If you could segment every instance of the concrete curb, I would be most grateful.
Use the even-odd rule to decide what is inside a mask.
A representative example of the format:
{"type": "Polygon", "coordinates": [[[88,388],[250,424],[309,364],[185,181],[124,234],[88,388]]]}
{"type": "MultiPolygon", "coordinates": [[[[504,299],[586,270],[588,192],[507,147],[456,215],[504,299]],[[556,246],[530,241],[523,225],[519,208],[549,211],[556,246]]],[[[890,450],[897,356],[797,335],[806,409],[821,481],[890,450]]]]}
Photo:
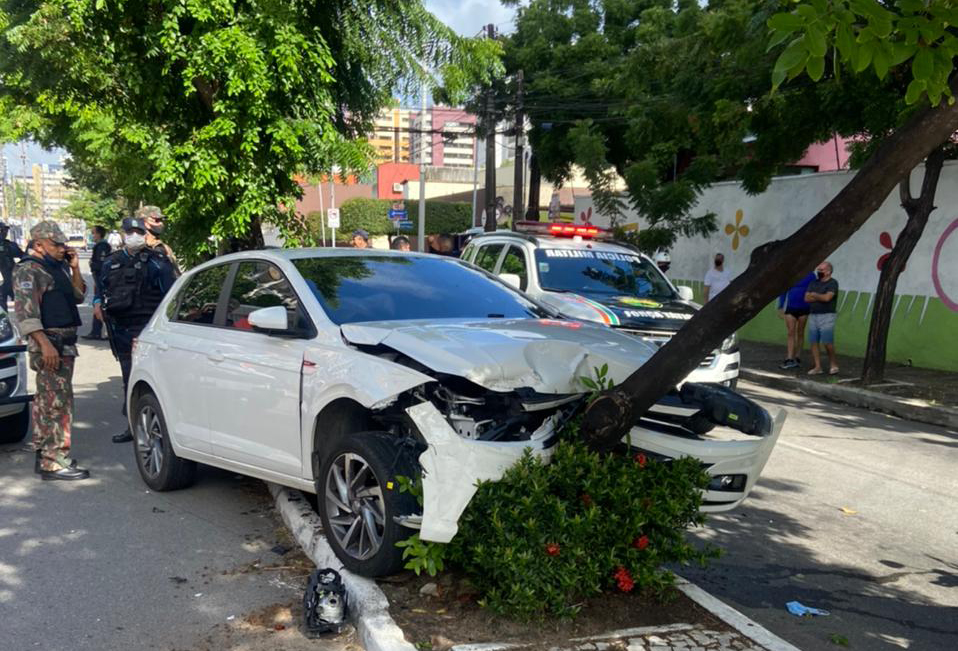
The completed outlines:
{"type": "Polygon", "coordinates": [[[769,651],[802,651],[738,611],[718,599],[696,585],[677,575],[676,587],[692,600],[744,636],[749,638],[769,651]]]}
{"type": "Polygon", "coordinates": [[[389,614],[387,597],[374,581],[354,574],[344,569],[323,535],[315,535],[322,531],[321,520],[300,492],[267,482],[267,486],[283,520],[306,555],[320,568],[331,567],[341,573],[349,598],[349,605],[359,637],[366,651],[417,651],[415,646],[406,641],[402,631],[389,614]]]}
{"type": "MultiPolygon", "coordinates": [[[[374,581],[354,574],[344,569],[323,535],[320,519],[299,491],[266,482],[280,515],[304,553],[319,567],[331,567],[340,572],[349,596],[350,609],[361,641],[366,651],[417,651],[416,647],[405,640],[403,632],[389,614],[387,597],[374,581]]],[[[702,607],[742,635],[751,639],[769,651],[801,651],[681,576],[677,576],[677,588],[702,607]]],[[[651,627],[613,632],[607,635],[591,636],[590,640],[629,634],[691,628],[687,623],[669,626],[651,627]]],[[[498,643],[456,645],[455,651],[490,651],[515,648],[515,645],[498,643]]]]}
{"type": "Polygon", "coordinates": [[[741,368],[739,378],[761,385],[791,391],[798,391],[807,395],[843,403],[877,412],[890,414],[904,419],[958,430],[958,409],[935,406],[919,400],[901,398],[868,390],[790,377],[774,373],[752,369],[741,368]]]}

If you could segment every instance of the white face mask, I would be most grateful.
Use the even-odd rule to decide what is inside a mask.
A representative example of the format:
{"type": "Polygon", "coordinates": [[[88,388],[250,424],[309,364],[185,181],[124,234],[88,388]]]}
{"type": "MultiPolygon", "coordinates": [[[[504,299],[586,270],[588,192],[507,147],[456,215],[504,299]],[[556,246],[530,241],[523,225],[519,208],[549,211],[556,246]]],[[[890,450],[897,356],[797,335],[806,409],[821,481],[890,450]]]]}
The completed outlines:
{"type": "Polygon", "coordinates": [[[142,249],[146,243],[145,237],[143,234],[135,233],[127,233],[124,237],[124,241],[126,248],[135,251],[142,249]]]}

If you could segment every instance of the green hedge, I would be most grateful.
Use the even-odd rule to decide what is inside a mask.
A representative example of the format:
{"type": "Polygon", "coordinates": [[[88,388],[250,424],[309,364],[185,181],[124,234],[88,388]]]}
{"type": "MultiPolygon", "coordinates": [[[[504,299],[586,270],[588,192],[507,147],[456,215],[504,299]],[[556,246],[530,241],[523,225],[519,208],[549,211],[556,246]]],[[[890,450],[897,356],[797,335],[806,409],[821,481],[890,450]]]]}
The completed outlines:
{"type": "MultiPolygon", "coordinates": [[[[364,229],[374,236],[394,234],[396,229],[388,217],[388,212],[393,204],[393,200],[362,198],[355,198],[345,201],[340,207],[341,228],[337,230],[337,239],[346,239],[355,229],[364,229]]],[[[434,200],[426,200],[426,234],[455,233],[461,232],[471,227],[471,204],[463,202],[453,203],[434,200]]],[[[405,202],[408,219],[412,222],[412,226],[402,231],[405,233],[418,233],[418,200],[410,200],[405,202]]],[[[321,229],[320,212],[314,211],[307,215],[308,224],[313,235],[317,237],[321,229]]]]}

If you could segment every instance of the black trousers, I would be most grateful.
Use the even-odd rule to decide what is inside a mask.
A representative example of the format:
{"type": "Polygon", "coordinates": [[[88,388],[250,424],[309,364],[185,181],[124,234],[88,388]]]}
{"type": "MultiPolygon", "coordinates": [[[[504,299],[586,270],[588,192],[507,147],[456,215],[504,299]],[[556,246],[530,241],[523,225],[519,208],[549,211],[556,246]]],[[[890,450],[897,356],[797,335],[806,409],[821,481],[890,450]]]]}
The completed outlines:
{"type": "MultiPolygon", "coordinates": [[[[102,337],[102,333],[103,323],[94,316],[91,327],[91,331],[89,336],[97,338],[102,337]]],[[[98,295],[100,292],[99,282],[95,279],[97,274],[94,274],[94,295],[98,295]]]]}
{"type": "Polygon", "coordinates": [[[127,412],[126,396],[132,363],[132,349],[133,341],[141,332],[145,324],[122,326],[114,325],[113,330],[113,344],[120,364],[123,383],[123,403],[121,413],[125,416],[127,412]]]}

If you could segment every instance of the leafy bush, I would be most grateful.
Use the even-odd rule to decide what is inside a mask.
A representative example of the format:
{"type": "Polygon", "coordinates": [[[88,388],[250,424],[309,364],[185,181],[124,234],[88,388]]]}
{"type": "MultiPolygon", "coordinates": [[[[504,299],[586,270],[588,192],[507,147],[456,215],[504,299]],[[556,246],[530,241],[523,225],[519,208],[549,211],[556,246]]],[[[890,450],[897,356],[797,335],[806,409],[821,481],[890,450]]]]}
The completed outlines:
{"type": "MultiPolygon", "coordinates": [[[[337,230],[337,239],[346,240],[354,230],[363,229],[374,235],[387,235],[396,233],[395,227],[388,217],[388,212],[392,205],[392,200],[364,198],[354,198],[346,201],[340,206],[341,228],[337,230]]],[[[462,232],[472,226],[471,204],[462,202],[453,203],[434,200],[426,200],[426,233],[431,234],[462,232]]],[[[406,233],[418,232],[418,200],[404,201],[408,219],[412,221],[412,226],[402,231],[406,233]]],[[[321,226],[320,213],[316,211],[308,214],[307,219],[310,230],[317,239],[321,226]]]]}

